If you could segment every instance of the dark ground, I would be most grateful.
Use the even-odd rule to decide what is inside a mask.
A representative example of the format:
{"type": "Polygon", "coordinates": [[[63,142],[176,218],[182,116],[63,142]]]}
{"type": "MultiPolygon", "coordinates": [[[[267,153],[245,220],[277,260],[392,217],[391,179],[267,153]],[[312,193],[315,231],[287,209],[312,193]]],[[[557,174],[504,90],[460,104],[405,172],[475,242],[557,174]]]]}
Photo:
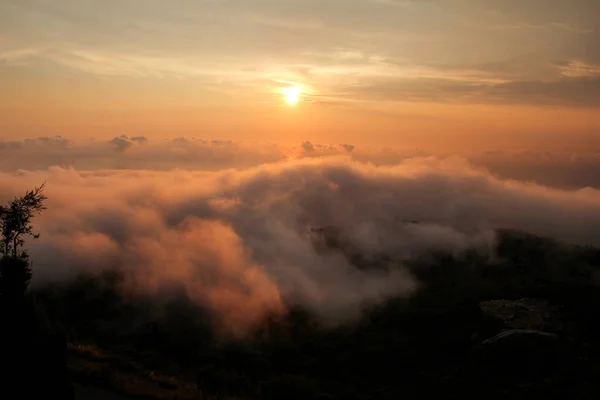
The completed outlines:
{"type": "MultiPolygon", "coordinates": [[[[212,333],[206,313],[179,294],[165,304],[157,304],[149,299],[125,300],[115,288],[120,278],[115,274],[81,279],[66,286],[40,289],[30,295],[37,321],[46,331],[61,334],[67,341],[67,362],[71,379],[83,385],[90,385],[139,399],[329,399],[368,400],[437,398],[442,399],[531,399],[598,398],[600,391],[600,291],[595,282],[600,266],[600,251],[594,248],[573,247],[516,232],[501,232],[497,250],[499,261],[492,261],[473,252],[457,256],[437,254],[409,264],[424,287],[413,298],[392,300],[383,306],[365,311],[365,317],[359,322],[334,329],[325,329],[307,312],[293,307],[285,318],[267,320],[252,337],[243,341],[225,341],[212,333]]],[[[360,268],[371,268],[338,242],[333,240],[332,251],[343,251],[360,268]]]]}

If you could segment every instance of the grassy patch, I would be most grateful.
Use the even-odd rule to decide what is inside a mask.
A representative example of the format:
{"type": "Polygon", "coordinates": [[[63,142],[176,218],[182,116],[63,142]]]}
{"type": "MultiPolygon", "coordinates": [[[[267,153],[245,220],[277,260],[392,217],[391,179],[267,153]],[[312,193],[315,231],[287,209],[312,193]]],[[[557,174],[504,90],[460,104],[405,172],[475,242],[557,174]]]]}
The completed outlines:
{"type": "Polygon", "coordinates": [[[94,386],[114,392],[135,399],[162,399],[167,400],[210,399],[216,397],[204,396],[195,383],[186,380],[182,377],[170,375],[157,371],[147,369],[142,365],[122,355],[108,352],[92,345],[72,343],[68,347],[69,354],[68,361],[69,369],[74,380],[80,383],[94,386]]]}

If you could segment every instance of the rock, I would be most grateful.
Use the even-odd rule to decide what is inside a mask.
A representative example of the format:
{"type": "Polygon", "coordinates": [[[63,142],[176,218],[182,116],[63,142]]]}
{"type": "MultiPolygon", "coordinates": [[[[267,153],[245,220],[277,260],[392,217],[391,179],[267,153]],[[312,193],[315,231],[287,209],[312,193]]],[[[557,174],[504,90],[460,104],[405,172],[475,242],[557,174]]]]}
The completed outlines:
{"type": "Polygon", "coordinates": [[[572,359],[574,355],[571,343],[556,334],[542,331],[518,329],[505,331],[483,341],[473,349],[473,358],[476,369],[483,373],[506,376],[513,375],[520,375],[525,379],[554,373],[562,369],[572,359]]]}
{"type": "Polygon", "coordinates": [[[537,338],[542,337],[546,340],[555,340],[559,339],[559,335],[552,333],[535,330],[517,329],[519,330],[514,330],[504,331],[491,338],[487,339],[482,342],[483,345],[492,345],[505,343],[508,340],[523,340],[523,338],[530,338],[535,335],[537,338]]]}
{"type": "Polygon", "coordinates": [[[542,331],[559,332],[563,331],[563,325],[561,321],[558,308],[550,306],[547,301],[540,299],[533,299],[524,298],[515,301],[509,300],[493,300],[480,303],[480,308],[484,314],[502,320],[508,328],[542,331]]]}

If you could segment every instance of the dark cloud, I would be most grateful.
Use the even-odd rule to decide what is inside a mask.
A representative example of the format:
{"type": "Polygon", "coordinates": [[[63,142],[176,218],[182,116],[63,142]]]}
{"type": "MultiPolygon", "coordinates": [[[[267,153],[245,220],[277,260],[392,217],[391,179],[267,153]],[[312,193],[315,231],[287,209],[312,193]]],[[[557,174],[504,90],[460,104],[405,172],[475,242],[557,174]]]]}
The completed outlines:
{"type": "Polygon", "coordinates": [[[114,147],[117,152],[123,152],[132,147],[135,145],[135,142],[131,140],[125,135],[122,135],[118,137],[114,137],[111,141],[111,145],[112,143],[114,147]]]}
{"type": "Polygon", "coordinates": [[[173,143],[185,145],[190,143],[192,142],[184,137],[173,138],[172,141],[173,143]]]}
{"type": "Polygon", "coordinates": [[[0,142],[0,149],[4,150],[9,149],[19,149],[23,147],[24,145],[24,143],[19,141],[4,141],[0,142]]]}
{"type": "Polygon", "coordinates": [[[590,32],[583,36],[582,40],[575,45],[581,49],[582,58],[588,60],[596,65],[600,65],[600,29],[596,22],[590,32]]]}
{"type": "MultiPolygon", "coordinates": [[[[429,78],[373,80],[343,88],[338,88],[336,95],[343,97],[363,99],[376,99],[390,101],[414,101],[469,104],[513,104],[554,105],[600,107],[600,73],[596,76],[564,77],[549,81],[515,81],[503,83],[488,83],[475,80],[463,79],[429,78]]],[[[588,73],[599,71],[596,66],[587,66],[588,73]]]]}
{"type": "Polygon", "coordinates": [[[315,147],[310,141],[306,141],[302,143],[302,148],[304,152],[313,152],[315,151],[315,147]]]}
{"type": "Polygon", "coordinates": [[[537,53],[527,53],[496,60],[467,62],[458,60],[441,62],[421,65],[407,65],[406,60],[400,59],[390,59],[389,62],[400,67],[422,68],[434,73],[462,78],[466,80],[471,79],[493,79],[515,81],[529,79],[540,79],[557,78],[560,74],[555,62],[542,58],[537,53]]]}
{"type": "Polygon", "coordinates": [[[70,141],[60,136],[55,136],[53,137],[39,137],[31,142],[31,139],[26,139],[25,142],[31,144],[40,144],[46,146],[52,146],[60,148],[67,148],[71,143],[70,141]]]}
{"type": "Polygon", "coordinates": [[[286,159],[285,149],[276,146],[260,145],[248,145],[226,141],[180,138],[164,141],[152,141],[142,136],[132,137],[121,135],[108,141],[92,140],[73,142],[63,138],[47,138],[27,139],[20,141],[0,141],[0,170],[11,171],[22,169],[37,170],[57,166],[71,166],[84,170],[103,169],[142,169],[163,170],[178,169],[211,170],[226,168],[243,168],[286,159]]]}
{"type": "Polygon", "coordinates": [[[0,141],[0,149],[22,149],[28,147],[34,147],[46,149],[56,148],[61,149],[66,149],[70,146],[71,142],[68,140],[60,136],[48,137],[43,136],[33,139],[28,138],[21,141],[0,141]]]}
{"type": "Polygon", "coordinates": [[[482,100],[503,103],[517,103],[547,105],[590,106],[596,107],[600,106],[600,75],[592,77],[587,77],[567,78],[551,82],[532,81],[512,82],[488,87],[479,96],[482,100]]]}
{"type": "Polygon", "coordinates": [[[131,137],[131,141],[135,142],[139,144],[143,144],[148,143],[148,139],[146,137],[142,136],[131,137]]]}
{"type": "Polygon", "coordinates": [[[388,78],[386,79],[380,79],[366,80],[360,83],[343,88],[339,88],[336,95],[343,97],[362,99],[372,99],[388,101],[428,101],[457,102],[464,101],[465,98],[473,97],[485,89],[486,85],[476,82],[451,80],[440,78],[422,78],[408,79],[388,78]]]}
{"type": "Polygon", "coordinates": [[[350,153],[351,152],[355,149],[355,146],[350,144],[341,144],[340,146],[346,151],[350,153]]]}

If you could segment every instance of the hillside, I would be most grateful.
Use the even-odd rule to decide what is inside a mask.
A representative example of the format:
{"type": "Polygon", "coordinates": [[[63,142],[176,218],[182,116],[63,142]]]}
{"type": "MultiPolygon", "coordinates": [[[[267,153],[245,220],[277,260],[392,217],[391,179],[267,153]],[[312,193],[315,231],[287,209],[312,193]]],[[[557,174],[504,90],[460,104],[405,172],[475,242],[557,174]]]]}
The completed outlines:
{"type": "MultiPolygon", "coordinates": [[[[160,300],[125,297],[119,290],[120,274],[112,273],[94,277],[83,277],[67,285],[40,288],[31,294],[40,316],[50,329],[66,333],[69,341],[69,366],[73,380],[143,399],[239,398],[244,399],[338,399],[447,398],[596,398],[600,385],[595,377],[600,371],[600,325],[595,315],[600,309],[600,294],[595,282],[600,266],[600,249],[570,246],[519,232],[499,231],[494,258],[469,251],[462,254],[436,254],[404,262],[422,285],[416,295],[409,298],[392,300],[382,306],[364,310],[362,320],[331,328],[310,313],[291,304],[286,316],[269,318],[244,340],[228,340],[212,331],[209,314],[176,290],[160,300]]],[[[359,268],[387,268],[389,261],[383,256],[360,257],[344,247],[343,241],[322,229],[323,251],[342,251],[359,268]]]]}

